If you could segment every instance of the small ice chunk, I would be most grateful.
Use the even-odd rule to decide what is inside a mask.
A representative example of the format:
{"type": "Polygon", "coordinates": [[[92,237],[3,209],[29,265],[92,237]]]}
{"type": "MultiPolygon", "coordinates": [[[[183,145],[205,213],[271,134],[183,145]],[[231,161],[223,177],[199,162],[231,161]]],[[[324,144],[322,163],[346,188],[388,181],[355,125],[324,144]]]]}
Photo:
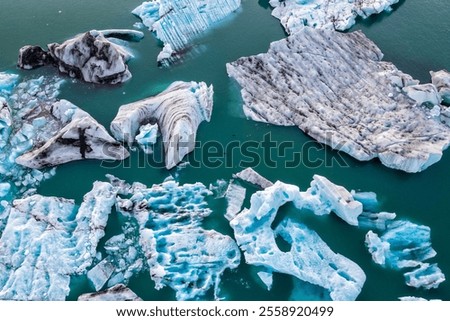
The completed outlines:
{"type": "Polygon", "coordinates": [[[418,105],[422,105],[426,103],[432,104],[434,106],[440,104],[441,98],[436,87],[432,84],[418,84],[420,85],[415,85],[404,87],[403,90],[409,97],[416,101],[418,105]]]}
{"type": "Polygon", "coordinates": [[[272,287],[273,283],[273,274],[274,273],[261,271],[256,274],[259,276],[259,277],[267,287],[267,290],[270,291],[272,287]]]}
{"type": "Polygon", "coordinates": [[[0,198],[4,197],[10,192],[11,186],[10,184],[5,182],[6,183],[0,183],[0,198]]]}
{"type": "Polygon", "coordinates": [[[241,211],[246,195],[246,189],[243,187],[233,182],[231,182],[228,187],[226,191],[227,208],[225,218],[230,221],[241,211]]]}
{"type": "Polygon", "coordinates": [[[233,175],[233,177],[235,177],[264,189],[273,185],[273,183],[262,176],[250,167],[243,170],[238,173],[233,175]]]}
{"type": "Polygon", "coordinates": [[[156,143],[157,139],[158,131],[158,126],[155,122],[155,124],[147,124],[140,126],[139,130],[139,134],[135,137],[136,141],[139,145],[142,150],[147,154],[152,154],[153,150],[152,146],[156,143]]]}
{"type": "Polygon", "coordinates": [[[99,263],[95,266],[87,273],[87,277],[93,286],[96,291],[99,291],[106,283],[111,276],[115,269],[114,265],[109,261],[109,258],[105,258],[99,263]]]}
{"type": "Polygon", "coordinates": [[[122,284],[118,284],[106,290],[100,292],[92,293],[88,293],[81,295],[78,299],[78,301],[139,301],[143,300],[139,297],[131,290],[122,284]]]}
{"type": "Polygon", "coordinates": [[[423,263],[417,268],[410,272],[404,274],[407,285],[417,288],[423,288],[428,290],[437,288],[441,283],[445,281],[445,277],[440,268],[435,264],[423,263]]]}

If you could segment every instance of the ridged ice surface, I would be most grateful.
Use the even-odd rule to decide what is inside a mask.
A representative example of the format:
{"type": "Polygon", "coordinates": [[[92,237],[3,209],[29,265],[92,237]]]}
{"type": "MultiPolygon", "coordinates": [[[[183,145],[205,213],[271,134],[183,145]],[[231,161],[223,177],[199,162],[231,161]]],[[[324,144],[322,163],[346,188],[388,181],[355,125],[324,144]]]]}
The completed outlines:
{"type": "Polygon", "coordinates": [[[35,195],[22,199],[16,200],[10,210],[8,221],[0,240],[0,299],[9,300],[64,300],[69,293],[70,276],[84,273],[91,264],[96,254],[96,248],[99,241],[104,235],[104,230],[112,207],[115,202],[116,191],[110,183],[95,182],[92,191],[84,196],[83,202],[78,209],[73,200],[35,195]]]}
{"type": "Polygon", "coordinates": [[[282,1],[276,0],[270,0],[269,3],[274,9],[271,14],[279,19],[288,34],[292,34],[299,31],[306,26],[321,29],[333,29],[343,31],[348,29],[355,24],[355,20],[358,16],[363,18],[367,18],[371,15],[391,10],[391,5],[400,1],[398,0],[286,0],[282,1]]]}
{"type": "Polygon", "coordinates": [[[437,255],[431,244],[431,232],[429,227],[412,223],[404,220],[398,220],[387,225],[386,229],[381,236],[370,230],[366,235],[366,245],[375,263],[395,269],[410,269],[404,273],[406,284],[415,287],[422,287],[426,289],[437,288],[446,278],[436,264],[423,263],[437,255]]]}
{"type": "MultiPolygon", "coordinates": [[[[155,283],[155,288],[160,289],[166,286],[171,287],[175,292],[177,300],[186,300],[202,298],[209,290],[214,289],[215,298],[219,298],[219,284],[222,273],[227,269],[234,269],[240,264],[240,252],[234,240],[227,236],[213,230],[206,230],[201,227],[203,219],[210,215],[211,211],[208,207],[204,197],[212,194],[202,183],[180,185],[173,181],[169,180],[161,184],[148,187],[137,182],[130,186],[115,178],[110,177],[112,182],[123,196],[118,198],[117,207],[120,214],[129,221],[124,226],[124,233],[115,236],[106,242],[105,247],[108,256],[106,259],[116,268],[107,282],[108,287],[121,282],[126,284],[134,274],[148,270],[152,279],[155,283]]],[[[96,273],[96,279],[101,279],[104,285],[102,261],[96,273]]]]}
{"type": "Polygon", "coordinates": [[[145,26],[155,33],[156,37],[165,44],[163,52],[158,58],[158,61],[163,64],[168,64],[178,57],[184,51],[189,48],[193,41],[218,22],[222,20],[240,7],[241,1],[237,0],[156,0],[144,2],[131,12],[140,18],[145,26]]]}
{"type": "Polygon", "coordinates": [[[275,219],[279,208],[288,202],[292,202],[298,209],[316,207],[315,199],[311,205],[313,196],[300,192],[298,187],[282,183],[278,181],[274,185],[252,195],[250,209],[245,209],[229,222],[234,231],[236,241],[243,252],[247,263],[253,265],[265,267],[264,279],[268,280],[267,273],[272,272],[284,273],[326,289],[333,300],[355,300],[359,294],[366,279],[364,272],[358,265],[340,254],[334,253],[322,239],[312,230],[300,223],[293,222],[289,219],[285,219],[273,230],[271,226],[275,219]],[[276,237],[280,237],[291,246],[289,250],[283,251],[277,246],[276,237]]]}
{"type": "Polygon", "coordinates": [[[228,74],[236,80],[242,88],[241,92],[244,102],[244,110],[246,115],[253,120],[286,126],[297,126],[304,132],[318,141],[345,152],[359,160],[368,160],[378,157],[383,164],[389,167],[409,172],[419,172],[441,159],[443,150],[447,148],[450,142],[450,129],[444,125],[425,108],[420,106],[406,94],[405,88],[418,83],[409,76],[401,72],[392,63],[381,61],[383,54],[361,31],[345,34],[333,31],[304,28],[290,37],[271,44],[268,53],[242,58],[227,65],[228,74]]]}
{"type": "Polygon", "coordinates": [[[161,132],[164,143],[166,169],[169,169],[175,166],[189,153],[194,149],[195,145],[197,128],[203,120],[210,121],[213,105],[213,86],[208,86],[203,82],[184,82],[178,81],[173,83],[164,91],[158,95],[125,105],[121,106],[118,113],[111,124],[111,130],[114,136],[117,140],[124,141],[130,145],[135,141],[136,133],[140,126],[156,122],[161,132]]]}

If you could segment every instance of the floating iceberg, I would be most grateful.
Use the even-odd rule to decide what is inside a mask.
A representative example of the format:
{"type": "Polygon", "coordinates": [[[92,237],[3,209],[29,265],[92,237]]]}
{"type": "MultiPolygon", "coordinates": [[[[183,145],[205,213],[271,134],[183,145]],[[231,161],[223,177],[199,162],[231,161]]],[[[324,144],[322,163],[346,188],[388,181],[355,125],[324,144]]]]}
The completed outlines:
{"type": "Polygon", "coordinates": [[[430,72],[432,80],[433,85],[435,85],[444,103],[449,104],[450,104],[450,73],[446,70],[439,70],[441,71],[434,72],[430,72]]]}
{"type": "Polygon", "coordinates": [[[355,20],[358,16],[366,18],[374,14],[392,10],[391,5],[400,1],[398,0],[299,0],[270,0],[269,3],[274,9],[271,14],[279,20],[288,34],[292,34],[299,31],[306,26],[321,29],[328,29],[344,31],[355,25],[355,20]]]}
{"type": "Polygon", "coordinates": [[[415,268],[414,270],[404,273],[406,284],[415,287],[422,287],[426,289],[437,288],[446,278],[436,264],[423,263],[428,259],[432,258],[437,254],[431,246],[430,228],[426,226],[417,225],[408,221],[401,220],[390,223],[381,237],[370,230],[366,235],[366,244],[374,262],[381,265],[396,269],[415,268]]]}
{"type": "Polygon", "coordinates": [[[96,291],[100,291],[113,274],[115,270],[115,266],[110,262],[109,258],[105,258],[87,272],[87,277],[90,282],[93,286],[96,291]]]}
{"type": "Polygon", "coordinates": [[[0,239],[0,299],[7,300],[64,300],[69,293],[70,275],[83,274],[91,264],[96,254],[96,248],[99,241],[104,235],[104,230],[112,207],[115,202],[116,191],[111,184],[107,183],[96,182],[91,192],[85,195],[83,202],[78,210],[73,200],[35,195],[14,201],[10,211],[6,227],[0,239]]]}
{"type": "Polygon", "coordinates": [[[246,189],[243,187],[233,182],[228,185],[225,195],[227,202],[227,207],[225,217],[228,221],[229,220],[233,219],[242,209],[243,204],[246,196],[246,189]]]}
{"type": "Polygon", "coordinates": [[[237,173],[232,176],[235,177],[264,189],[273,185],[273,183],[262,176],[254,170],[251,168],[247,168],[237,173]]]}
{"type": "Polygon", "coordinates": [[[240,0],[220,0],[212,1],[208,0],[204,1],[188,0],[156,0],[144,2],[131,12],[141,19],[144,24],[164,43],[164,48],[162,52],[158,57],[158,63],[165,65],[170,64],[173,60],[192,45],[193,40],[197,38],[216,23],[222,20],[240,7],[240,0]]]}
{"type": "Polygon", "coordinates": [[[131,290],[121,283],[104,291],[94,293],[90,293],[84,294],[78,297],[78,301],[141,301],[143,300],[139,297],[131,290]]]}
{"type": "Polygon", "coordinates": [[[48,45],[48,52],[37,46],[26,46],[21,48],[19,52],[18,67],[25,69],[30,69],[45,65],[52,64],[58,67],[59,71],[88,82],[104,84],[115,84],[127,81],[131,78],[131,74],[128,69],[127,62],[132,56],[126,48],[118,44],[109,40],[108,37],[112,39],[118,38],[127,39],[133,41],[138,41],[143,37],[143,33],[135,30],[116,30],[112,29],[103,31],[92,30],[83,34],[78,35],[73,38],[66,41],[62,44],[53,43],[48,45]]]}
{"type": "MultiPolygon", "coordinates": [[[[284,219],[274,231],[271,226],[280,207],[288,202],[292,202],[299,209],[303,208],[308,201],[300,193],[298,187],[282,183],[278,181],[274,185],[252,195],[250,209],[245,209],[229,222],[234,231],[236,240],[244,254],[247,263],[264,267],[266,273],[273,272],[285,273],[296,277],[304,281],[317,285],[326,289],[333,300],[354,300],[359,294],[365,281],[365,274],[358,265],[341,255],[333,252],[320,238],[317,234],[302,224],[293,222],[289,219],[284,219]],[[290,250],[283,251],[277,246],[276,237],[282,237],[290,246],[290,250]]],[[[263,278],[267,280],[267,273],[263,278]]]]}
{"type": "Polygon", "coordinates": [[[400,220],[389,224],[386,231],[380,236],[370,230],[366,236],[366,243],[375,263],[397,269],[408,267],[416,267],[422,262],[435,256],[437,254],[431,246],[430,228],[422,225],[417,225],[408,221],[400,220]]]}
{"type": "Polygon", "coordinates": [[[320,142],[347,153],[359,160],[366,161],[378,157],[385,166],[409,172],[420,172],[441,159],[443,150],[450,144],[450,128],[442,124],[439,119],[431,118],[427,109],[421,107],[405,93],[406,87],[419,84],[412,77],[399,71],[393,64],[381,61],[383,54],[362,32],[340,33],[334,31],[303,28],[300,31],[285,39],[272,43],[268,53],[239,59],[227,65],[228,74],[240,83],[245,114],[253,120],[286,126],[297,126],[304,132],[320,142]]]}
{"type": "Polygon", "coordinates": [[[435,264],[423,263],[419,267],[412,271],[404,274],[407,285],[417,288],[423,288],[428,290],[430,289],[437,288],[441,283],[445,281],[445,277],[439,267],[435,264]]]}
{"type": "Polygon", "coordinates": [[[205,200],[205,196],[213,194],[200,183],[180,185],[172,180],[148,188],[142,184],[136,183],[130,186],[117,179],[110,177],[111,181],[123,195],[133,195],[129,198],[118,198],[117,207],[120,214],[129,219],[128,235],[135,235],[134,239],[121,234],[107,241],[105,247],[116,269],[108,283],[109,286],[122,278],[126,282],[134,271],[148,270],[157,290],[167,286],[175,290],[177,300],[187,300],[197,298],[205,295],[209,289],[214,288],[215,297],[218,298],[220,278],[224,270],[236,268],[240,262],[240,250],[232,239],[213,230],[206,230],[201,227],[202,220],[211,213],[205,200]],[[118,255],[119,260],[115,259],[114,254],[117,250],[121,253],[133,253],[127,256],[118,255]],[[136,264],[145,256],[145,263],[136,264]],[[133,272],[131,266],[135,267],[133,272]]]}
{"type": "Polygon", "coordinates": [[[39,169],[42,168],[55,166],[75,160],[88,159],[113,160],[123,160],[129,156],[128,151],[118,142],[111,137],[104,127],[100,124],[88,114],[66,100],[60,100],[50,106],[46,106],[40,110],[33,110],[37,117],[42,117],[46,122],[48,117],[55,122],[53,131],[59,127],[54,136],[48,139],[43,145],[32,150],[16,158],[16,163],[26,167],[39,169]]]}
{"type": "Polygon", "coordinates": [[[164,91],[156,96],[121,106],[118,113],[111,124],[111,130],[114,136],[117,140],[124,141],[130,145],[134,142],[136,133],[139,127],[147,124],[152,121],[156,121],[161,132],[164,143],[166,168],[170,169],[174,167],[189,153],[194,149],[195,145],[197,128],[202,121],[210,121],[213,105],[213,86],[208,86],[203,82],[198,83],[194,82],[184,82],[178,81],[173,83],[164,91]]]}

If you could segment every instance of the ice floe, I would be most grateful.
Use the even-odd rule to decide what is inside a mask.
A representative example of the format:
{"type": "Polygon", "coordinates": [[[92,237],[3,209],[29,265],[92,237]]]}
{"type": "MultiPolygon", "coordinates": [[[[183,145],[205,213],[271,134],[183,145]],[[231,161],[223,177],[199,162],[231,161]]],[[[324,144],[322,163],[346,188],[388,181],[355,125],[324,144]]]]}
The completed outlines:
{"type": "Polygon", "coordinates": [[[119,30],[111,29],[102,31],[92,30],[68,40],[61,44],[56,43],[48,44],[48,52],[38,46],[24,46],[19,50],[18,67],[25,69],[30,69],[45,65],[53,64],[58,67],[59,71],[88,82],[104,84],[115,84],[127,81],[132,77],[127,65],[127,62],[132,56],[128,50],[123,46],[109,40],[108,37],[112,39],[119,38],[134,41],[139,41],[143,36],[143,32],[132,30],[119,30]]]}
{"type": "Polygon", "coordinates": [[[261,175],[251,168],[245,168],[245,169],[233,175],[233,177],[235,177],[264,189],[268,187],[273,185],[273,183],[261,175]]]}
{"type": "MultiPolygon", "coordinates": [[[[377,46],[360,31],[345,34],[330,30],[322,30],[303,27],[300,31],[285,39],[271,43],[268,53],[242,58],[227,65],[228,74],[240,83],[245,115],[253,120],[286,126],[297,126],[307,134],[320,142],[347,153],[359,160],[366,161],[378,157],[385,166],[409,172],[420,172],[441,159],[443,150],[447,148],[450,142],[450,129],[438,119],[430,116],[429,111],[408,96],[409,87],[419,84],[412,77],[399,71],[392,63],[381,61],[383,55],[377,46]]],[[[436,98],[418,97],[420,102],[436,98]]],[[[420,95],[425,96],[423,90],[420,95]]]]}
{"type": "Polygon", "coordinates": [[[299,31],[306,26],[321,29],[328,29],[344,31],[353,26],[357,17],[366,18],[374,14],[380,13],[384,11],[392,11],[391,6],[400,0],[300,0],[270,0],[269,3],[273,8],[272,15],[280,20],[281,23],[288,34],[292,34],[299,31]]]}
{"type": "Polygon", "coordinates": [[[78,297],[78,301],[141,301],[143,300],[139,297],[131,290],[121,283],[103,291],[92,293],[87,293],[82,295],[78,297]]]}
{"type": "Polygon", "coordinates": [[[124,141],[131,145],[135,140],[136,133],[140,126],[148,124],[152,122],[156,122],[161,132],[164,144],[166,169],[170,169],[174,167],[189,153],[194,149],[195,145],[197,128],[202,121],[210,121],[213,105],[213,86],[208,86],[203,82],[184,82],[178,81],[173,83],[163,92],[155,96],[125,105],[121,106],[118,113],[111,124],[111,130],[114,136],[117,140],[124,141]]]}
{"type": "Polygon", "coordinates": [[[222,20],[240,7],[241,0],[217,0],[213,1],[209,0],[202,1],[190,0],[155,0],[144,2],[132,11],[133,14],[140,18],[145,26],[155,33],[156,37],[164,43],[164,48],[158,57],[158,62],[163,65],[167,65],[177,59],[181,54],[192,46],[192,42],[215,24],[222,20]]]}
{"type": "Polygon", "coordinates": [[[26,198],[15,200],[10,210],[8,221],[0,240],[0,298],[10,300],[64,300],[69,293],[70,276],[85,273],[86,269],[91,265],[96,253],[97,244],[104,235],[104,229],[116,197],[116,191],[110,183],[95,182],[92,191],[84,196],[83,202],[78,209],[73,200],[53,197],[45,197],[37,194],[26,198]]]}
{"type": "MultiPolygon", "coordinates": [[[[341,255],[333,252],[316,233],[300,223],[293,222],[289,219],[285,219],[273,230],[271,226],[280,207],[288,202],[292,202],[299,209],[304,208],[308,202],[300,193],[298,187],[277,181],[274,185],[252,195],[250,209],[245,209],[229,222],[234,231],[236,240],[242,251],[248,264],[265,267],[266,273],[275,272],[284,273],[295,276],[301,280],[317,285],[326,289],[333,300],[355,300],[359,294],[366,278],[364,273],[358,265],[341,255]],[[276,237],[282,237],[290,246],[290,250],[283,251],[277,246],[276,237]]],[[[263,276],[267,280],[268,274],[263,276]]]]}

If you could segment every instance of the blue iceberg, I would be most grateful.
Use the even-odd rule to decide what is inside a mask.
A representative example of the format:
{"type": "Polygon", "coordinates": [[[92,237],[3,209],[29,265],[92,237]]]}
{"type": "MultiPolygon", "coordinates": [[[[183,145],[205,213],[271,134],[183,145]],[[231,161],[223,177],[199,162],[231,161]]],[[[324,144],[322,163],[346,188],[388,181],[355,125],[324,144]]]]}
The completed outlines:
{"type": "Polygon", "coordinates": [[[189,48],[194,40],[216,23],[222,20],[240,7],[241,1],[237,0],[195,1],[197,0],[156,0],[144,2],[131,12],[141,19],[144,25],[154,32],[157,38],[161,40],[164,44],[163,52],[158,57],[158,62],[163,65],[168,65],[184,51],[189,48]]]}
{"type": "Polygon", "coordinates": [[[130,185],[110,175],[110,180],[122,196],[117,199],[117,210],[127,221],[124,225],[124,233],[116,236],[107,241],[105,245],[109,260],[116,267],[107,284],[111,286],[118,283],[126,284],[133,274],[142,271],[149,270],[150,275],[155,284],[155,288],[159,289],[168,286],[175,290],[177,300],[186,300],[195,299],[203,296],[213,287],[215,299],[219,298],[219,284],[222,273],[227,269],[234,269],[240,264],[240,251],[233,239],[213,230],[206,230],[201,227],[203,219],[210,215],[211,211],[207,206],[205,197],[213,194],[201,183],[180,185],[172,180],[168,180],[161,184],[150,187],[137,183],[130,185]],[[131,198],[122,198],[126,195],[131,195],[131,198]]]}
{"type": "Polygon", "coordinates": [[[242,251],[248,264],[264,267],[265,273],[262,277],[267,286],[271,285],[270,279],[267,273],[274,272],[283,273],[294,276],[299,279],[321,287],[327,290],[333,300],[355,300],[359,294],[366,279],[364,272],[358,265],[340,254],[334,253],[318,235],[303,224],[294,222],[289,219],[284,219],[274,231],[271,226],[280,207],[288,202],[292,202],[299,209],[311,207],[315,207],[319,199],[306,193],[301,193],[296,186],[282,183],[278,181],[274,185],[252,195],[250,209],[245,209],[229,222],[234,231],[236,240],[242,251]],[[284,251],[279,248],[276,242],[276,237],[280,237],[290,245],[290,250],[284,251]]]}

